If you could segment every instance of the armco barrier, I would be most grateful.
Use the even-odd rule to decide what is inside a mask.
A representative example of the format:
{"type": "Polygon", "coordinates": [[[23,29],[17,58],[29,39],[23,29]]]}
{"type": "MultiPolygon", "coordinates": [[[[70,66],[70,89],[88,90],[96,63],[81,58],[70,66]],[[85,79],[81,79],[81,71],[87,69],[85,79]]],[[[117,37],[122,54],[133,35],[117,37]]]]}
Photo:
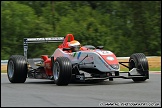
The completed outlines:
{"type": "MultiPolygon", "coordinates": [[[[1,65],[7,65],[8,61],[9,60],[1,60],[1,65]]],[[[40,61],[40,58],[34,58],[34,61],[40,61]]]]}
{"type": "Polygon", "coordinates": [[[6,65],[8,61],[9,60],[1,60],[1,65],[6,65]]]}

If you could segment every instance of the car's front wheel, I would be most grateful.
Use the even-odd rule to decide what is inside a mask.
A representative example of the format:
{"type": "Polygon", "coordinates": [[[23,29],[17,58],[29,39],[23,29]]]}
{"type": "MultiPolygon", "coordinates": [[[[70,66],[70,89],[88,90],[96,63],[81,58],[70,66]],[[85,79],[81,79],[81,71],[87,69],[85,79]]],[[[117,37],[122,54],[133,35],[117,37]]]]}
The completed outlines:
{"type": "Polygon", "coordinates": [[[70,60],[68,59],[70,58],[64,57],[57,57],[55,61],[54,60],[53,69],[53,75],[55,84],[59,86],[66,85],[68,85],[71,80],[72,74],[72,65],[70,60]]]}
{"type": "Polygon", "coordinates": [[[134,53],[136,54],[132,54],[130,57],[129,62],[129,70],[134,69],[132,68],[137,68],[138,72],[143,76],[146,76],[144,77],[136,77],[131,79],[136,82],[137,81],[146,81],[144,80],[149,79],[149,69],[148,62],[146,56],[142,53],[134,53]]]}

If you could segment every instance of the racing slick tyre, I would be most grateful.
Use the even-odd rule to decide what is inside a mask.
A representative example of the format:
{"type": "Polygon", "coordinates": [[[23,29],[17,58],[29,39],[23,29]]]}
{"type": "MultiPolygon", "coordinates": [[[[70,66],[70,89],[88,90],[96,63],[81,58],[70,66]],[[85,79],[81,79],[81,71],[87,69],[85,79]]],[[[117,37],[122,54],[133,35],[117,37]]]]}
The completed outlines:
{"type": "Polygon", "coordinates": [[[55,61],[54,60],[53,68],[53,72],[54,80],[55,84],[59,86],[68,85],[71,80],[72,74],[72,65],[70,60],[68,59],[70,58],[64,57],[57,57],[55,61]]]}
{"type": "Polygon", "coordinates": [[[10,57],[8,61],[7,68],[7,74],[8,78],[11,83],[24,83],[26,81],[28,69],[27,66],[27,62],[25,57],[21,55],[14,55],[10,56],[10,57]]]}
{"type": "Polygon", "coordinates": [[[137,70],[142,76],[146,76],[145,77],[141,77],[137,78],[139,77],[133,78],[132,79],[134,82],[139,81],[146,81],[144,80],[149,79],[149,69],[148,62],[146,56],[142,53],[134,53],[136,54],[132,54],[129,59],[129,70],[134,69],[132,68],[137,68],[137,70]]]}

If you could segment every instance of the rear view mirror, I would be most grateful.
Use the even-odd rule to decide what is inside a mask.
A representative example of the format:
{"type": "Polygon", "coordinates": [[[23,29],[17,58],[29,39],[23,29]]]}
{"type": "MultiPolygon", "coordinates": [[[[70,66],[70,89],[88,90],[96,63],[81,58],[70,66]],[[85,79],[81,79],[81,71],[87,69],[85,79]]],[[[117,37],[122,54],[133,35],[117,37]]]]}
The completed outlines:
{"type": "Polygon", "coordinates": [[[99,49],[103,49],[105,47],[103,46],[98,46],[95,48],[99,49]]]}

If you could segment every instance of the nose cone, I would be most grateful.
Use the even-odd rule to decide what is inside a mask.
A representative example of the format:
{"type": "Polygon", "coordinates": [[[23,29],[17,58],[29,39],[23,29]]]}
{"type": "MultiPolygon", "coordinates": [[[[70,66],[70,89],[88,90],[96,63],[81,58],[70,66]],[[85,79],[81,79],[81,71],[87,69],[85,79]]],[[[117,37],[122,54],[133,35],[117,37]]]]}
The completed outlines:
{"type": "Polygon", "coordinates": [[[118,61],[115,55],[115,54],[110,51],[102,50],[96,50],[96,51],[105,61],[106,62],[111,65],[112,64],[118,64],[118,61]]]}
{"type": "Polygon", "coordinates": [[[118,61],[115,55],[113,54],[109,55],[101,55],[104,60],[109,64],[111,65],[114,64],[118,64],[118,61]]]}
{"type": "Polygon", "coordinates": [[[102,55],[103,59],[113,68],[115,69],[119,69],[119,64],[117,59],[115,55],[113,54],[109,55],[102,55]]]}

